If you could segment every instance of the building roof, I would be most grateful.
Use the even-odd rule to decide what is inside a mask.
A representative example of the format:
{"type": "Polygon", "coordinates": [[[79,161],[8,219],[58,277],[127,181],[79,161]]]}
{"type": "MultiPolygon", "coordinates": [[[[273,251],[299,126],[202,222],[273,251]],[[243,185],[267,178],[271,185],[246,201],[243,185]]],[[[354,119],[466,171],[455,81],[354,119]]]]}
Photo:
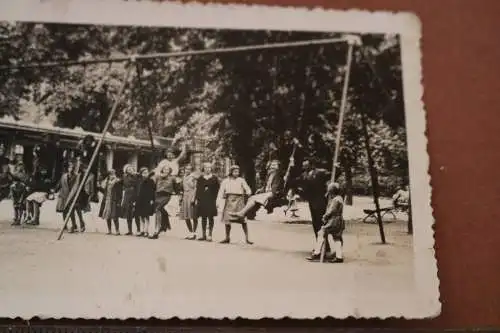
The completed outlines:
{"type": "MultiPolygon", "coordinates": [[[[4,117],[0,119],[0,129],[8,129],[16,131],[21,131],[44,134],[48,134],[67,137],[79,140],[87,135],[91,135],[98,139],[101,135],[101,133],[88,132],[80,128],[73,128],[75,129],[57,127],[49,124],[38,124],[22,121],[17,121],[11,118],[4,117]]],[[[105,143],[110,144],[116,144],[122,146],[133,148],[137,148],[139,147],[149,149],[151,148],[151,142],[147,140],[138,139],[132,136],[126,137],[117,136],[107,133],[105,139],[105,143]]],[[[166,149],[172,141],[172,139],[163,137],[154,137],[153,141],[155,148],[166,149]]]]}

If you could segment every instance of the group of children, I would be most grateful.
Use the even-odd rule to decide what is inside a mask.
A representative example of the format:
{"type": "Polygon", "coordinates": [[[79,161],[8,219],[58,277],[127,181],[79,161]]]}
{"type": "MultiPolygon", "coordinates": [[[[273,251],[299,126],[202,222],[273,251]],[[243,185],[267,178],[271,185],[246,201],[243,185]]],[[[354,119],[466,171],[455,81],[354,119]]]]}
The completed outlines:
{"type": "MultiPolygon", "coordinates": [[[[246,243],[252,244],[248,236],[248,228],[245,220],[235,221],[231,220],[228,213],[236,211],[243,207],[246,199],[251,195],[251,190],[246,181],[239,175],[239,166],[232,166],[228,177],[221,182],[214,174],[210,163],[205,163],[200,170],[196,170],[189,164],[184,167],[181,174],[175,160],[168,158],[160,163],[160,169],[150,170],[144,166],[138,172],[130,165],[126,165],[123,169],[123,174],[118,176],[116,170],[110,170],[99,188],[103,195],[99,212],[99,216],[107,222],[108,234],[113,234],[120,235],[119,223],[120,219],[126,220],[128,229],[126,235],[132,235],[134,221],[137,236],[157,239],[161,232],[171,229],[170,217],[174,214],[166,210],[173,196],[179,196],[179,218],[185,221],[188,233],[186,239],[212,242],[215,219],[218,215],[219,209],[222,208],[221,222],[225,224],[226,237],[220,243],[230,243],[231,223],[238,223],[242,225],[246,243]],[[198,223],[201,218],[201,233],[197,238],[198,223]],[[220,202],[224,202],[224,206],[220,207],[220,202]]],[[[64,193],[59,192],[59,199],[64,201],[64,193]]]]}
{"type": "MultiPolygon", "coordinates": [[[[30,175],[26,170],[23,160],[23,146],[15,146],[15,158],[11,161],[6,159],[2,164],[2,169],[0,175],[0,189],[2,198],[10,197],[13,203],[14,217],[12,225],[19,225],[22,223],[29,225],[39,225],[40,211],[41,205],[47,200],[53,198],[52,181],[47,169],[41,166],[36,168],[30,175]]],[[[2,144],[0,148],[2,152],[1,156],[4,157],[5,146],[2,144]]],[[[36,151],[33,151],[36,159],[36,151]]]]}
{"type": "MultiPolygon", "coordinates": [[[[153,170],[143,167],[137,172],[132,165],[126,165],[119,175],[116,170],[109,170],[104,179],[99,184],[95,179],[95,174],[90,172],[83,186],[81,185],[88,163],[81,157],[67,164],[65,171],[57,184],[53,184],[45,168],[41,167],[30,175],[26,173],[20,152],[7,166],[3,162],[0,174],[0,194],[4,197],[10,195],[14,205],[14,226],[22,223],[38,225],[41,205],[47,200],[53,199],[57,192],[56,211],[62,214],[63,218],[72,220],[69,232],[85,231],[83,213],[91,211],[91,201],[99,202],[97,192],[102,193],[99,211],[99,217],[106,221],[108,234],[120,235],[120,219],[125,219],[127,226],[127,235],[133,235],[134,221],[137,236],[156,240],[161,233],[171,229],[170,218],[172,212],[166,210],[173,196],[179,196],[179,217],[185,221],[188,232],[186,239],[204,241],[211,241],[216,217],[221,209],[220,221],[225,225],[225,238],[219,242],[225,244],[230,243],[231,224],[241,224],[246,243],[251,245],[246,217],[262,206],[269,212],[278,206],[282,180],[279,170],[279,161],[273,160],[269,165],[264,187],[253,194],[245,179],[240,176],[240,168],[236,165],[231,166],[228,177],[221,181],[213,173],[211,163],[204,163],[200,170],[195,169],[189,164],[185,165],[180,175],[179,161],[185,156],[186,147],[176,159],[172,151],[168,151],[164,159],[153,170]],[[201,234],[197,237],[198,223],[201,218],[201,234]],[[76,224],[76,216],[80,223],[79,229],[76,224]]],[[[328,235],[333,236],[333,242],[338,261],[342,262],[342,235],[344,228],[342,213],[343,203],[338,184],[332,182],[328,187],[329,202],[327,211],[323,218],[323,227],[317,238],[317,243],[311,259],[315,260],[328,235]]],[[[287,198],[290,206],[284,211],[291,211],[295,216],[297,195],[290,191],[287,198]]]]}

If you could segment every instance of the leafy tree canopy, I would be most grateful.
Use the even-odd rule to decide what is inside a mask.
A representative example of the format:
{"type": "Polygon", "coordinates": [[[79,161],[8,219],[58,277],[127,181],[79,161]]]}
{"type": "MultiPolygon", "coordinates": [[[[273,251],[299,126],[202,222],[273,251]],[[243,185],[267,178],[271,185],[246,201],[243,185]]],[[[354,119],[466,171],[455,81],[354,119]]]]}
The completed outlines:
{"type": "MultiPolygon", "coordinates": [[[[126,88],[123,101],[111,129],[114,134],[148,138],[147,123],[151,120],[154,134],[173,137],[179,142],[192,140],[193,136],[204,136],[217,154],[232,156],[242,167],[246,174],[255,173],[255,161],[261,160],[269,142],[281,140],[288,129],[303,143],[313,136],[322,143],[322,151],[316,152],[328,165],[332,157],[346,63],[347,46],[344,42],[324,45],[156,59],[141,62],[141,80],[134,74],[126,88]]],[[[306,40],[341,36],[336,33],[319,33],[280,31],[254,31],[70,25],[31,23],[1,23],[0,28],[0,66],[66,60],[77,60],[129,54],[140,54],[306,40]]],[[[377,166],[387,174],[407,173],[406,139],[399,36],[367,34],[362,36],[363,45],[354,50],[348,94],[348,107],[342,139],[342,160],[359,172],[364,172],[366,158],[360,138],[360,114],[368,115],[377,166]]],[[[27,69],[16,71],[0,71],[0,116],[9,115],[18,119],[47,117],[62,127],[81,127],[86,130],[101,131],[120,87],[125,71],[124,63],[104,63],[97,65],[27,69]]]]}

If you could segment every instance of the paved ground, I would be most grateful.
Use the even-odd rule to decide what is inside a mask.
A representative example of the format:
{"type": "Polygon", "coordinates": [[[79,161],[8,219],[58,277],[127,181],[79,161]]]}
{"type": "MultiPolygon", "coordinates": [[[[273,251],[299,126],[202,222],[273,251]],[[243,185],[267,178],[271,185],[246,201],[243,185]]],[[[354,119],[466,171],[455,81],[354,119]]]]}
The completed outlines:
{"type": "MultiPolygon", "coordinates": [[[[43,208],[41,226],[37,228],[10,227],[10,201],[0,202],[0,316],[85,317],[199,317],[233,317],[238,316],[258,318],[264,315],[276,317],[288,315],[296,317],[357,315],[362,316],[412,309],[418,311],[419,304],[413,301],[414,287],[412,248],[412,238],[406,234],[406,223],[400,220],[385,225],[389,245],[379,245],[378,225],[359,222],[361,208],[371,205],[366,199],[356,198],[356,208],[348,207],[344,215],[350,219],[345,236],[345,264],[308,263],[304,258],[312,248],[312,230],[310,224],[292,223],[310,219],[306,206],[301,205],[301,219],[293,221],[284,217],[280,209],[272,215],[261,214],[249,225],[253,246],[243,244],[243,235],[238,225],[233,228],[232,245],[184,240],[185,230],[183,221],[174,220],[172,231],[155,240],[123,236],[108,236],[102,233],[106,230],[103,222],[87,214],[88,230],[85,234],[65,234],[63,240],[55,241],[62,220],[54,213],[54,202],[47,203],[43,208]]],[[[223,238],[223,226],[217,223],[214,234],[215,242],[223,238]]]]}

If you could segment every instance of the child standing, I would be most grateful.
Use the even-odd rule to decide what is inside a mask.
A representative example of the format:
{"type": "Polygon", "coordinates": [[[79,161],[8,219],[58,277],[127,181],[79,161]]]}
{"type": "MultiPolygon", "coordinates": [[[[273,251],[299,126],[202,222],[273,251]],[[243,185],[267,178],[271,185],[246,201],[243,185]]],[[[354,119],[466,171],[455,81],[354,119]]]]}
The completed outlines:
{"type": "MultiPolygon", "coordinates": [[[[137,188],[137,176],[135,170],[133,166],[129,164],[124,166],[122,183],[123,189],[123,194],[121,206],[121,217],[125,219],[127,223],[128,231],[125,235],[133,235],[132,227],[134,216],[134,209],[136,204],[137,188]]],[[[136,229],[138,234],[140,234],[140,227],[139,223],[136,223],[136,229]]]]}
{"type": "Polygon", "coordinates": [[[323,222],[323,225],[319,231],[315,248],[312,255],[307,259],[311,261],[316,261],[320,259],[321,250],[325,242],[325,237],[332,236],[333,240],[334,240],[333,245],[335,253],[335,257],[329,261],[335,263],[341,263],[344,261],[343,256],[343,240],[342,236],[345,228],[345,223],[343,217],[343,197],[342,199],[339,183],[328,183],[327,189],[329,198],[326,211],[322,218],[323,222]]]}
{"type": "Polygon", "coordinates": [[[15,157],[10,172],[12,176],[13,182],[10,188],[10,195],[13,202],[14,214],[14,220],[12,225],[20,225],[25,211],[26,187],[27,175],[25,167],[23,160],[23,153],[22,146],[16,146],[15,151],[15,157]]]}
{"type": "Polygon", "coordinates": [[[149,177],[150,173],[148,168],[144,167],[140,169],[140,173],[138,181],[137,194],[137,199],[135,209],[135,219],[141,223],[141,231],[138,236],[149,237],[150,219],[154,214],[155,190],[155,185],[154,181],[149,177]]]}
{"type": "Polygon", "coordinates": [[[241,210],[245,205],[245,199],[251,195],[251,190],[244,178],[240,177],[240,167],[235,165],[230,168],[228,177],[222,181],[218,195],[218,201],[224,201],[224,206],[222,214],[221,222],[225,224],[225,239],[220,242],[222,244],[226,244],[230,243],[231,223],[241,223],[243,231],[245,235],[245,240],[247,244],[253,244],[249,239],[248,230],[248,226],[245,219],[236,220],[231,218],[230,213],[237,212],[241,210]]]}
{"type": "Polygon", "coordinates": [[[116,235],[120,235],[119,227],[120,207],[122,199],[122,188],[121,179],[116,176],[116,171],[112,169],[109,172],[108,177],[104,180],[104,184],[100,189],[104,195],[101,204],[100,208],[99,215],[102,219],[106,220],[108,231],[108,235],[112,234],[112,222],[115,227],[115,231],[116,235]]]}
{"type": "Polygon", "coordinates": [[[25,184],[19,181],[14,181],[10,189],[11,193],[10,195],[13,202],[14,214],[14,220],[12,225],[20,225],[22,220],[25,209],[26,188],[25,184]]]}
{"type": "Polygon", "coordinates": [[[197,183],[195,197],[197,210],[197,214],[202,220],[202,236],[197,240],[202,241],[212,241],[212,235],[214,224],[214,217],[218,215],[217,207],[216,205],[217,197],[220,185],[219,181],[216,176],[212,172],[212,165],[209,163],[204,163],[202,171],[202,176],[198,178],[197,183]],[[208,223],[208,236],[207,233],[207,221],[208,223]]]}

